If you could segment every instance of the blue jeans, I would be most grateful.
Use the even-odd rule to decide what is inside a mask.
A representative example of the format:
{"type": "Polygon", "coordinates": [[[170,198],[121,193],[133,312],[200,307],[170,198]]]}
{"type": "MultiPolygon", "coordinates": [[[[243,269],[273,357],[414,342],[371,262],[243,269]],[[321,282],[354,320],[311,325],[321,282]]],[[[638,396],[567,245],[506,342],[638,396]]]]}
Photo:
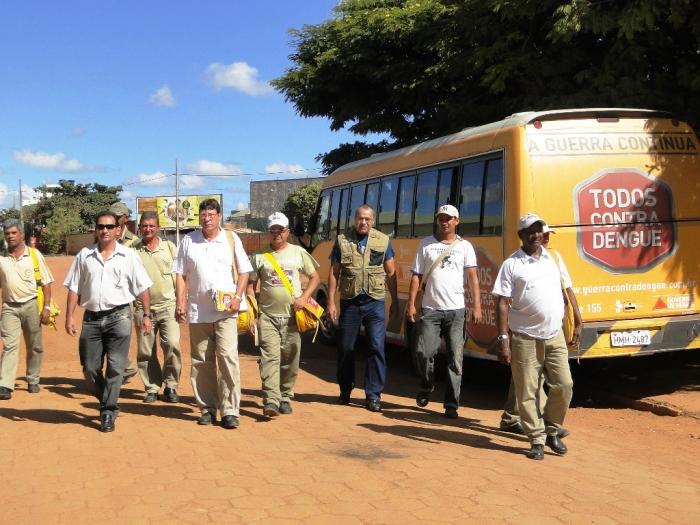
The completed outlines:
{"type": "Polygon", "coordinates": [[[385,334],[385,300],[377,300],[364,295],[348,300],[340,300],[341,313],[339,321],[340,327],[340,339],[338,357],[337,377],[340,389],[342,395],[349,394],[355,385],[355,345],[361,324],[365,329],[365,334],[367,341],[367,363],[364,383],[366,399],[371,400],[379,399],[386,380],[386,363],[384,350],[385,334]]]}
{"type": "Polygon", "coordinates": [[[458,408],[461,388],[464,339],[465,309],[449,310],[436,310],[423,308],[421,317],[418,323],[418,337],[416,349],[416,360],[418,365],[422,391],[432,392],[434,388],[434,359],[440,347],[441,336],[445,337],[448,366],[448,379],[446,383],[444,402],[444,407],[458,408]]]}
{"type": "Polygon", "coordinates": [[[132,327],[131,320],[131,308],[129,304],[104,312],[85,311],[79,342],[79,349],[80,359],[88,391],[97,398],[100,403],[100,411],[114,414],[118,407],[118,400],[123,379],[124,369],[127,361],[132,327]],[[106,375],[102,370],[106,356],[106,375]]]}

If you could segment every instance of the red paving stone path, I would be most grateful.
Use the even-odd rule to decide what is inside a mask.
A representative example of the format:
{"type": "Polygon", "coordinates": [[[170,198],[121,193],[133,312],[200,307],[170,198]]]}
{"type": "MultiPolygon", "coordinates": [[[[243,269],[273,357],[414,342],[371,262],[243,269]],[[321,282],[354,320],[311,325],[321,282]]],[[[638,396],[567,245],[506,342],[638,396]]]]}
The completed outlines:
{"type": "MultiPolygon", "coordinates": [[[[533,462],[524,458],[525,441],[494,430],[499,411],[462,406],[459,421],[444,420],[439,403],[433,402],[425,409],[416,408],[409,393],[386,395],[383,414],[369,413],[358,405],[347,407],[332,404],[338,392],[333,382],[333,359],[308,359],[298,381],[294,414],[266,422],[261,416],[256,356],[241,356],[243,395],[241,428],[232,431],[195,425],[197,414],[189,385],[188,346],[184,337],[185,371],[180,390],[183,403],[143,405],[139,378],[124,388],[116,433],[99,433],[96,402],[83,391],[76,339],[45,329],[46,355],[40,394],[30,395],[20,374],[13,400],[0,402],[1,469],[0,504],[2,522],[23,524],[78,523],[160,524],[185,523],[417,523],[557,523],[696,523],[700,510],[700,421],[687,417],[670,418],[623,409],[572,408],[566,425],[572,429],[567,457],[547,454],[544,462],[533,462]]],[[[63,281],[70,258],[49,258],[55,277],[63,281]]],[[[415,381],[405,374],[391,372],[391,386],[415,381]]],[[[57,298],[65,305],[65,291],[57,286],[57,298]]],[[[412,392],[412,389],[390,388],[391,392],[412,392]]],[[[361,402],[361,391],[356,390],[354,400],[361,402]]]]}

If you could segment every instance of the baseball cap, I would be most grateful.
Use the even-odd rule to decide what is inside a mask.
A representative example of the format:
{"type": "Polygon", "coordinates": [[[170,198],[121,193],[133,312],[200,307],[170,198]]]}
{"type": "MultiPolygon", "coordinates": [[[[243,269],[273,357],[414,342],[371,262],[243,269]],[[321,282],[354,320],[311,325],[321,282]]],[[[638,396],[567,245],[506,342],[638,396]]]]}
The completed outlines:
{"type": "Polygon", "coordinates": [[[436,215],[444,214],[452,217],[459,218],[459,213],[457,209],[457,208],[452,205],[447,204],[440,207],[437,212],[436,215]]]}
{"type": "Polygon", "coordinates": [[[556,231],[552,229],[546,224],[545,225],[544,223],[542,232],[545,233],[556,233],[556,231]]]}
{"type": "Polygon", "coordinates": [[[268,217],[268,230],[274,226],[280,226],[284,228],[288,228],[289,224],[289,220],[283,213],[279,212],[275,212],[268,217]]]}
{"type": "Polygon", "coordinates": [[[124,215],[129,216],[131,215],[131,210],[127,206],[127,205],[122,202],[116,202],[109,207],[109,211],[115,214],[119,217],[124,215]]]}
{"type": "Polygon", "coordinates": [[[528,228],[534,224],[540,222],[546,225],[545,221],[535,213],[527,213],[519,219],[518,224],[518,231],[524,230],[524,229],[528,228]]]}

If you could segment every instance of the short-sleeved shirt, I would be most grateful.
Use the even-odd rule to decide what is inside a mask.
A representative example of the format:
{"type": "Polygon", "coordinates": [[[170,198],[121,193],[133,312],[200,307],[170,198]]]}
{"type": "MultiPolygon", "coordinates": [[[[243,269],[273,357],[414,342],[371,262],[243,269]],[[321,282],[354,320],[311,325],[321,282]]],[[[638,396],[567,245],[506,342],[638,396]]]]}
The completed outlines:
{"type": "MultiPolygon", "coordinates": [[[[150,306],[151,310],[157,311],[174,306],[176,298],[173,265],[177,253],[174,244],[170,241],[158,238],[158,244],[154,250],[148,249],[140,239],[132,243],[131,247],[138,253],[145,268],[153,283],[149,291],[150,295],[150,306]]],[[[141,306],[139,300],[136,305],[141,306]]]]}
{"type": "Polygon", "coordinates": [[[464,285],[464,275],[465,269],[476,267],[476,256],[472,244],[468,241],[462,239],[453,246],[448,248],[449,243],[440,242],[436,237],[430,236],[421,240],[417,251],[412,273],[419,275],[425,275],[445,249],[449,250],[447,254],[429,276],[426,283],[421,307],[436,310],[453,310],[465,308],[464,285]]]}
{"type": "MultiPolygon", "coordinates": [[[[341,259],[340,247],[336,239],[329,258],[331,262],[335,262],[340,263],[341,259]]],[[[391,239],[389,239],[384,259],[385,261],[394,258],[394,253],[391,241],[391,239]]],[[[364,253],[364,250],[367,244],[367,235],[360,237],[358,234],[358,248],[360,253],[364,253]]]]}
{"type": "MultiPolygon", "coordinates": [[[[37,297],[38,293],[33,261],[29,249],[26,245],[24,252],[17,260],[10,254],[4,256],[0,256],[0,285],[2,288],[2,298],[4,302],[24,303],[32,299],[37,297]]],[[[46,285],[52,283],[54,280],[42,254],[37,250],[35,251],[39,267],[42,284],[46,285]]]]}
{"type": "Polygon", "coordinates": [[[564,265],[558,266],[556,261],[552,258],[545,248],[541,248],[542,252],[539,258],[532,257],[520,249],[507,258],[503,263],[495,281],[492,293],[504,297],[511,298],[508,321],[509,329],[514,332],[525,334],[538,339],[551,339],[561,329],[564,312],[564,303],[562,289],[571,287],[571,279],[564,265]]]}
{"type": "Polygon", "coordinates": [[[133,302],[135,298],[150,287],[152,283],[138,255],[135,251],[115,242],[115,251],[104,261],[97,243],[82,249],[77,255],[72,264],[64,283],[69,290],[78,294],[80,306],[87,310],[95,312],[107,310],[133,302]]]}
{"type": "MultiPolygon", "coordinates": [[[[256,253],[251,258],[253,271],[250,275],[251,281],[257,281],[260,277],[261,283],[259,306],[261,311],[270,316],[287,317],[292,316],[292,299],[287,289],[270,262],[266,258],[263,253],[256,253]]],[[[299,246],[288,244],[283,250],[277,251],[268,250],[285,273],[294,291],[294,298],[298,298],[302,293],[300,274],[310,276],[315,272],[319,265],[307,251],[299,246]]]]}
{"type": "MultiPolygon", "coordinates": [[[[230,317],[237,317],[237,314],[217,311],[212,296],[212,291],[218,290],[227,291],[236,291],[236,284],[233,280],[232,269],[233,253],[225,230],[219,228],[219,234],[209,241],[204,237],[202,231],[198,229],[184,237],[179,246],[178,255],[173,267],[175,272],[187,278],[189,307],[188,316],[189,323],[212,323],[230,317]]],[[[236,267],[239,275],[253,271],[239,236],[231,232],[234,241],[236,258],[236,267]]],[[[248,308],[244,297],[239,310],[243,311],[248,308]]]]}

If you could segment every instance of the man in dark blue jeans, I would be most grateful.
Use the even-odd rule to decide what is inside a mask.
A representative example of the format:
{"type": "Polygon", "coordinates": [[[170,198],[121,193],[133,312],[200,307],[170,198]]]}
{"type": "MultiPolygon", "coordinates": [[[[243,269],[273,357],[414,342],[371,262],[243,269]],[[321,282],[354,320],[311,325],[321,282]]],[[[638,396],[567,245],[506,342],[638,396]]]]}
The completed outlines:
{"type": "Polygon", "coordinates": [[[116,242],[119,231],[116,214],[107,210],[97,214],[96,221],[97,244],[83,248],[76,257],[64,282],[68,290],[65,327],[67,333],[72,336],[78,334],[74,314],[78,302],[85,310],[79,342],[80,359],[88,391],[96,397],[100,403],[101,432],[110,432],[114,430],[119,396],[128,355],[131,332],[131,304],[137,296],[143,306],[144,317],[141,329],[145,335],[152,331],[149,289],[152,283],[137,252],[116,242]],[[106,357],[106,372],[101,371],[106,357]]]}
{"type": "Polygon", "coordinates": [[[381,398],[386,376],[386,364],[384,352],[385,329],[385,296],[387,287],[391,296],[390,317],[394,320],[398,311],[397,286],[393,250],[388,236],[372,228],[374,221],[374,210],[365,203],[356,210],[354,229],[348,233],[339,235],[331,253],[331,267],[328,281],[329,287],[328,314],[335,324],[339,322],[335,302],[336,289],[339,289],[341,310],[337,376],[340,389],[339,403],[349,404],[352,390],[355,385],[355,345],[360,326],[364,325],[368,345],[367,350],[368,354],[364,385],[367,409],[374,412],[381,411],[381,398]]]}

